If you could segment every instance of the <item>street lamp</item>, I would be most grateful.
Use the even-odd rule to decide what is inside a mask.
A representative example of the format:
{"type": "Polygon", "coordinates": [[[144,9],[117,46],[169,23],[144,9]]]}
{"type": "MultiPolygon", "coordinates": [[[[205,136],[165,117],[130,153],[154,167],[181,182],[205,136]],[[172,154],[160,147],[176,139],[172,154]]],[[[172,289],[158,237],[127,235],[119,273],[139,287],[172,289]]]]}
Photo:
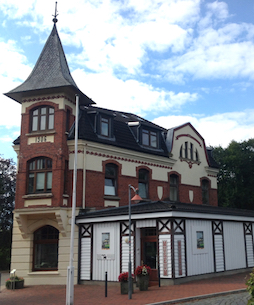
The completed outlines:
{"type": "Polygon", "coordinates": [[[136,189],[131,185],[130,184],[128,185],[129,191],[129,256],[128,275],[128,298],[131,299],[132,299],[132,284],[131,259],[131,201],[139,202],[139,201],[143,199],[138,195],[138,189],[136,189]],[[132,199],[131,196],[131,188],[135,193],[135,195],[132,199]]]}

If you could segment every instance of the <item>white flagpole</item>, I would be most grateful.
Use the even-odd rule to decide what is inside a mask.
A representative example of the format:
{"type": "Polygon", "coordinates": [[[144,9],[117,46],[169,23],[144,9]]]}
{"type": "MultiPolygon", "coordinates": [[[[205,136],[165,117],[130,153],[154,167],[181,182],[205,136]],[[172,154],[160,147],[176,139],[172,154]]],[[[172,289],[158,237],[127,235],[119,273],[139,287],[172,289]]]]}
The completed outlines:
{"type": "Polygon", "coordinates": [[[66,297],[66,305],[73,305],[74,303],[74,265],[73,267],[74,256],[73,251],[74,253],[74,241],[75,223],[76,201],[76,192],[77,170],[77,152],[78,132],[78,128],[79,106],[79,95],[76,94],[76,108],[75,129],[75,152],[74,163],[73,184],[72,209],[71,227],[70,246],[70,260],[69,265],[67,269],[67,276],[66,297]]]}

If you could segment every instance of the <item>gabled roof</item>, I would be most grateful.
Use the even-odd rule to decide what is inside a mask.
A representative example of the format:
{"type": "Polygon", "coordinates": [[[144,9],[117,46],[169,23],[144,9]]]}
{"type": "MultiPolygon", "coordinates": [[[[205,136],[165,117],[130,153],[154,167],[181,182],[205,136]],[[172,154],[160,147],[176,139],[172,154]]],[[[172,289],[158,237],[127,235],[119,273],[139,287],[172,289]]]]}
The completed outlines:
{"type": "Polygon", "coordinates": [[[5,95],[20,103],[22,102],[22,97],[41,94],[46,94],[59,93],[59,90],[73,95],[78,94],[80,95],[80,103],[85,105],[94,103],[93,101],[80,91],[72,77],[69,68],[57,30],[55,23],[49,37],[32,72],[24,83],[7,93],[5,95]]]}

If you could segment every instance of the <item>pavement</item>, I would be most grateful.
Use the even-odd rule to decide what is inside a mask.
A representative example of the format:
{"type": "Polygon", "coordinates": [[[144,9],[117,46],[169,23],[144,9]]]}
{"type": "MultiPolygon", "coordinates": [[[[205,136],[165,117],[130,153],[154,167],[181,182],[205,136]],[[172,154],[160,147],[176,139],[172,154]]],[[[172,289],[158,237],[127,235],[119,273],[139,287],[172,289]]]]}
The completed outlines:
{"type": "MultiPolygon", "coordinates": [[[[108,283],[107,297],[105,297],[105,288],[104,284],[75,285],[74,290],[74,305],[90,305],[94,304],[99,305],[117,305],[122,304],[139,305],[143,304],[156,305],[177,304],[192,305],[196,304],[203,305],[246,305],[249,296],[246,290],[245,281],[251,271],[230,275],[220,275],[222,276],[207,279],[197,280],[182,284],[162,287],[154,286],[149,287],[148,291],[140,291],[136,287],[132,295],[132,299],[128,300],[128,295],[121,295],[119,283],[108,283]]],[[[15,290],[8,290],[1,286],[0,299],[0,305],[11,305],[15,304],[24,305],[61,305],[65,304],[66,298],[66,286],[60,285],[43,285],[39,286],[27,286],[23,289],[15,290]]],[[[8,274],[2,274],[2,285],[3,279],[9,276],[8,274]]]]}

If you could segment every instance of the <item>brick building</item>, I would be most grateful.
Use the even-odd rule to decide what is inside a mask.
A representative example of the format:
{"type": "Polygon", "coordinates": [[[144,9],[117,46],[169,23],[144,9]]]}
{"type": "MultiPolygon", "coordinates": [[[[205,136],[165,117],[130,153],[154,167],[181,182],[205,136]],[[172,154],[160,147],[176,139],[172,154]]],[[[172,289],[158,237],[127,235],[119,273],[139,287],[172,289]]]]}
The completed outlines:
{"type": "MultiPolygon", "coordinates": [[[[149,233],[153,241],[153,269],[158,271],[158,264],[164,271],[164,278],[168,279],[227,270],[226,260],[227,251],[222,240],[223,215],[230,214],[235,221],[238,214],[234,211],[225,210],[217,208],[217,166],[212,157],[212,151],[206,148],[204,139],[190,123],[167,130],[134,114],[95,107],[94,102],[79,90],[70,73],[55,23],[52,31],[32,72],[26,81],[5,95],[22,104],[21,136],[14,141],[14,148],[18,156],[18,168],[12,251],[12,265],[25,280],[27,285],[42,284],[65,284],[69,258],[74,154],[75,116],[75,95],[79,94],[80,106],[78,141],[77,186],[77,214],[74,247],[75,281],[90,280],[103,280],[102,276],[107,264],[114,270],[108,279],[116,282],[119,272],[126,270],[126,235],[128,235],[127,213],[128,197],[128,184],[138,187],[142,202],[133,205],[134,220],[132,226],[134,267],[149,258],[145,248],[149,233]],[[197,262],[193,263],[199,256],[205,257],[203,265],[208,261],[211,266],[199,269],[197,262]],[[101,235],[105,239],[106,233],[112,244],[108,250],[101,246],[101,235]],[[206,244],[195,249],[197,234],[206,244]],[[195,271],[188,271],[187,265],[197,266],[195,271]],[[215,236],[220,236],[216,247],[211,245],[217,240],[215,236]],[[162,259],[162,252],[167,259],[167,264],[162,259]],[[219,255],[221,251],[225,253],[222,259],[219,255]],[[191,253],[191,244],[195,248],[191,253]]],[[[239,263],[234,264],[228,269],[238,269],[253,265],[251,259],[244,266],[242,258],[253,257],[253,248],[251,253],[245,251],[239,263]]],[[[253,225],[248,213],[241,216],[244,222],[241,226],[253,225]]],[[[247,228],[239,238],[249,243],[247,228]]]]}

